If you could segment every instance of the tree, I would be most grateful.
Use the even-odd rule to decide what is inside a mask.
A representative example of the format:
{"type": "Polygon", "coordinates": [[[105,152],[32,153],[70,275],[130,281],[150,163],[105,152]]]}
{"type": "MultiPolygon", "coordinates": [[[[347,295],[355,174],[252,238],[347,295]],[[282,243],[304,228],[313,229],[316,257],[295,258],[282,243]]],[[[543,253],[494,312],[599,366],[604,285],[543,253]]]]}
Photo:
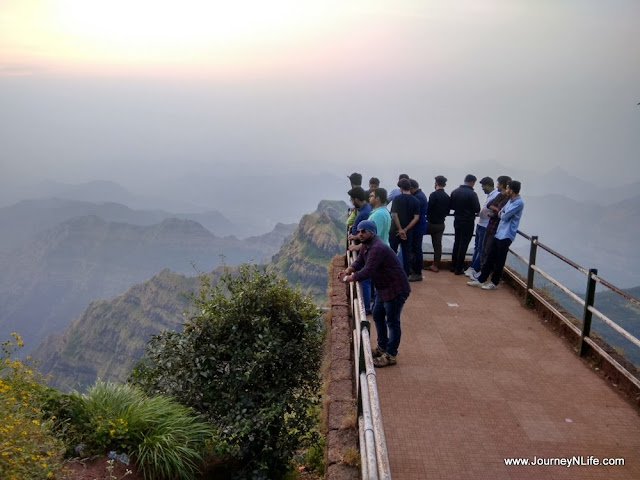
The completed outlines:
{"type": "Polygon", "coordinates": [[[218,431],[218,450],[237,459],[243,467],[239,476],[247,478],[275,478],[285,471],[294,452],[315,421],[311,414],[312,407],[316,402],[321,380],[319,371],[322,354],[323,326],[319,309],[298,291],[288,287],[285,280],[254,265],[243,265],[234,277],[228,271],[213,289],[204,278],[200,295],[192,299],[195,310],[182,332],[165,332],[153,338],[147,347],[145,357],[134,369],[131,380],[150,393],[168,394],[205,415],[218,431]]]}

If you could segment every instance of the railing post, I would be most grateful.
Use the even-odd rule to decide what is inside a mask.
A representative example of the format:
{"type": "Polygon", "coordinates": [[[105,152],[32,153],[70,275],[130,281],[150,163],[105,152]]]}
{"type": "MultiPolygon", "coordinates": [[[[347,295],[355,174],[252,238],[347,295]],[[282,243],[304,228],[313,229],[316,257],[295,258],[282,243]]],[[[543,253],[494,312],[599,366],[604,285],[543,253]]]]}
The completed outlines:
{"type": "Polygon", "coordinates": [[[528,270],[527,283],[525,295],[525,306],[533,306],[533,299],[530,292],[534,285],[534,278],[535,272],[533,268],[535,264],[536,260],[538,240],[538,236],[532,236],[531,238],[529,259],[528,270]]]}
{"type": "Polygon", "coordinates": [[[584,341],[585,337],[589,337],[590,333],[592,317],[592,313],[588,308],[593,306],[595,298],[596,282],[593,275],[597,275],[597,269],[590,269],[587,278],[587,288],[585,297],[585,301],[583,317],[583,324],[581,336],[579,355],[582,357],[586,352],[588,346],[586,342],[584,341]]]}

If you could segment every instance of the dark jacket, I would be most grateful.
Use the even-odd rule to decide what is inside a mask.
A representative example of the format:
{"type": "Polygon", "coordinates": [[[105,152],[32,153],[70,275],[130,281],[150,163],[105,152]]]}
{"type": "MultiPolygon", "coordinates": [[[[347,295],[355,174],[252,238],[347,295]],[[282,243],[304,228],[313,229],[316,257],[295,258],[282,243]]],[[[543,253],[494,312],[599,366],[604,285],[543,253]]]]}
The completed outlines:
{"type": "Polygon", "coordinates": [[[450,207],[454,212],[454,217],[456,222],[465,223],[474,223],[477,215],[480,211],[480,205],[478,197],[476,193],[470,185],[462,184],[452,192],[451,197],[450,207]]]}
{"type": "Polygon", "coordinates": [[[444,224],[446,216],[449,214],[450,208],[450,196],[442,189],[437,189],[431,193],[428,200],[427,213],[427,222],[430,224],[444,224]]]}
{"type": "Polygon", "coordinates": [[[371,278],[376,290],[378,297],[381,301],[389,301],[395,299],[398,295],[402,294],[408,297],[411,290],[405,271],[399,260],[397,255],[389,246],[385,245],[379,237],[374,236],[369,244],[363,244],[358,256],[351,266],[356,271],[353,275],[354,279],[358,281],[371,278]]]}

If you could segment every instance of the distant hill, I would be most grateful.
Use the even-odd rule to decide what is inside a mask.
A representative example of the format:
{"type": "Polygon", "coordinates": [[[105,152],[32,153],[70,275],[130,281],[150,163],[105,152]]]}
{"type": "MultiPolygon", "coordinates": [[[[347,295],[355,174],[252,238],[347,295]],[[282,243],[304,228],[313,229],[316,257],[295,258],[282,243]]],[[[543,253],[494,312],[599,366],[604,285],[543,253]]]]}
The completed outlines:
{"type": "Polygon", "coordinates": [[[198,223],[190,220],[166,219],[154,225],[142,226],[106,221],[96,215],[72,218],[48,229],[20,248],[0,257],[0,332],[20,331],[26,343],[26,354],[48,334],[61,331],[82,311],[91,300],[111,297],[167,268],[177,273],[194,274],[198,271],[208,272],[223,262],[234,264],[250,261],[260,262],[270,258],[293,230],[294,226],[281,225],[272,233],[246,241],[231,237],[217,237],[198,223]]]}
{"type": "Polygon", "coordinates": [[[304,292],[317,300],[325,298],[327,286],[327,269],[330,259],[337,254],[344,253],[346,242],[346,234],[347,204],[340,201],[325,201],[320,202],[316,211],[302,217],[297,229],[291,238],[272,259],[272,265],[292,284],[301,286],[304,292]]]}
{"type": "MultiPolygon", "coordinates": [[[[640,194],[610,206],[582,203],[563,196],[549,195],[534,197],[523,195],[525,207],[519,230],[531,235],[539,235],[539,241],[586,268],[598,268],[599,274],[620,288],[630,288],[640,285],[640,251],[637,247],[637,240],[640,236],[640,194]]],[[[528,255],[528,246],[519,237],[514,245],[519,245],[528,255]]],[[[545,262],[545,255],[541,254],[540,261],[545,262]]],[[[568,284],[572,289],[576,285],[568,284]]]]}
{"type": "Polygon", "coordinates": [[[63,222],[76,217],[95,215],[109,222],[118,222],[141,226],[149,226],[170,218],[176,218],[195,221],[199,223],[212,233],[218,236],[227,236],[237,234],[238,228],[220,213],[215,211],[187,214],[189,213],[175,214],[159,210],[134,210],[120,203],[108,202],[94,203],[90,202],[57,198],[47,198],[34,200],[24,200],[10,206],[0,208],[0,229],[3,233],[0,243],[0,252],[7,253],[31,240],[37,235],[63,222]]]}
{"type": "MultiPolygon", "coordinates": [[[[90,385],[98,377],[104,380],[123,380],[135,361],[139,357],[151,336],[163,330],[180,328],[184,319],[181,314],[189,306],[185,294],[198,291],[199,279],[164,270],[150,279],[132,287],[124,293],[109,299],[92,301],[86,309],[61,333],[48,336],[33,353],[33,358],[39,362],[41,372],[55,376],[51,385],[64,390],[90,385]]],[[[328,267],[329,261],[334,255],[343,251],[346,239],[345,228],[347,205],[343,202],[322,201],[315,212],[304,216],[290,240],[284,244],[267,267],[278,271],[293,284],[319,301],[326,298],[328,267]]],[[[214,284],[222,271],[220,267],[209,274],[214,284]]]]}
{"type": "MultiPolygon", "coordinates": [[[[153,335],[166,330],[181,330],[185,319],[183,314],[189,307],[188,295],[199,290],[199,279],[164,270],[149,280],[130,288],[124,293],[108,300],[95,300],[61,333],[51,335],[38,347],[33,356],[38,363],[41,372],[53,375],[53,380],[50,384],[62,390],[82,389],[99,378],[106,381],[125,381],[133,363],[142,356],[146,343],[153,335]]],[[[212,272],[209,276],[214,284],[217,280],[218,275],[212,272]]]]}

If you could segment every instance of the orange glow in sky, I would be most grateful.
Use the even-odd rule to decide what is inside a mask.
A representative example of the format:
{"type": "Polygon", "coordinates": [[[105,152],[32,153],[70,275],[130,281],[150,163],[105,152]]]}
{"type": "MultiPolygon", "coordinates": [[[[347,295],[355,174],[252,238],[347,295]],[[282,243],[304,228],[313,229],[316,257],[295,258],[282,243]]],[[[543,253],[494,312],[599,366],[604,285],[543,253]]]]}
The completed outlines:
{"type": "Polygon", "coordinates": [[[339,16],[345,13],[337,1],[308,2],[297,0],[181,0],[8,0],[0,4],[0,54],[5,64],[32,65],[56,70],[99,69],[127,66],[132,68],[209,66],[215,69],[237,63],[259,61],[266,56],[296,55],[305,45],[316,42],[342,28],[339,16]]]}

